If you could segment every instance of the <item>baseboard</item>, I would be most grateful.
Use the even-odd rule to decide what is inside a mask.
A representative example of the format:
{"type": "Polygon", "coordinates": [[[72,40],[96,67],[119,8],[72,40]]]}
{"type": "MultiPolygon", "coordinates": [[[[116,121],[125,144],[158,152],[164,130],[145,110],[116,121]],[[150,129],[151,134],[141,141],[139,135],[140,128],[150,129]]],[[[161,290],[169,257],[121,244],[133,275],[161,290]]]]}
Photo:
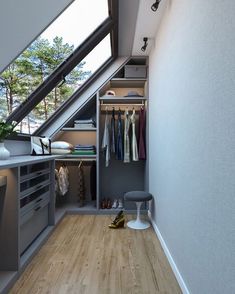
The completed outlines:
{"type": "Polygon", "coordinates": [[[151,212],[149,211],[148,210],[148,215],[154,230],[160,242],[166,256],[174,274],[176,278],[183,293],[184,294],[190,294],[190,293],[180,273],[168,248],[155,222],[152,218],[151,216],[151,212]]]}

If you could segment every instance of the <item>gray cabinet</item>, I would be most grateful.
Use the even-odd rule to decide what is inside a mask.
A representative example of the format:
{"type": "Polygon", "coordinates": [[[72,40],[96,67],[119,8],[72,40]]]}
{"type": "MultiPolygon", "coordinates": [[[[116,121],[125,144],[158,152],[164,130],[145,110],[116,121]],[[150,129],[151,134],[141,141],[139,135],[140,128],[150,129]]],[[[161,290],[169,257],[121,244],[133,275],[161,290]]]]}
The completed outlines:
{"type": "Polygon", "coordinates": [[[54,217],[55,204],[54,197],[54,157],[39,156],[35,158],[31,156],[19,156],[0,163],[0,178],[8,179],[0,186],[0,293],[7,293],[11,285],[30,260],[51,231],[55,222],[54,217]]]}

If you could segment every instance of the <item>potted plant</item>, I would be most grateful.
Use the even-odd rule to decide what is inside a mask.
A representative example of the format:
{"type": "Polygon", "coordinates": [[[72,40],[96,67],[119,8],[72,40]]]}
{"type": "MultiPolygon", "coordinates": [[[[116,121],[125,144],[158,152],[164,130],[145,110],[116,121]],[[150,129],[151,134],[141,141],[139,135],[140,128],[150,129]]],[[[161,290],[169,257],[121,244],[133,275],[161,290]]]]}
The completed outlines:
{"type": "Polygon", "coordinates": [[[16,133],[14,130],[15,126],[16,128],[16,124],[15,122],[9,123],[2,121],[0,121],[0,160],[4,160],[9,158],[10,156],[10,152],[5,148],[4,144],[4,140],[10,135],[16,133]]]}

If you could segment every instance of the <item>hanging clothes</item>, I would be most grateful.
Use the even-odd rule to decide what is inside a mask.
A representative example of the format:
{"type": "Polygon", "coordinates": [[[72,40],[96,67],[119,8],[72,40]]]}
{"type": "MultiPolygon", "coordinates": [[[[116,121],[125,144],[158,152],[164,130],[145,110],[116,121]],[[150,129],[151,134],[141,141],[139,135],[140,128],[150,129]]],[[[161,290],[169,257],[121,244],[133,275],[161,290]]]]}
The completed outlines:
{"type": "Polygon", "coordinates": [[[138,149],[136,137],[135,122],[136,122],[135,109],[133,109],[133,112],[130,118],[130,119],[132,126],[132,139],[131,144],[132,156],[132,160],[134,161],[138,161],[139,159],[138,153],[138,149]]]}
{"type": "Polygon", "coordinates": [[[123,139],[122,121],[121,116],[121,112],[120,107],[118,112],[117,129],[117,137],[116,152],[116,156],[118,160],[123,160],[123,142],[122,137],[123,139]]]}
{"type": "Polygon", "coordinates": [[[145,126],[146,122],[145,117],[145,111],[144,107],[141,107],[139,117],[139,159],[144,160],[146,159],[145,136],[145,126]]]}
{"type": "Polygon", "coordinates": [[[59,190],[60,190],[62,196],[63,196],[68,192],[69,188],[69,172],[67,167],[65,166],[61,166],[59,170],[58,177],[59,190]]]}
{"type": "Polygon", "coordinates": [[[105,121],[104,132],[102,142],[102,148],[105,153],[105,166],[107,167],[109,166],[110,156],[110,143],[109,132],[108,115],[107,108],[106,110],[106,114],[105,121]]]}
{"type": "Polygon", "coordinates": [[[124,162],[130,162],[130,145],[129,134],[130,122],[130,118],[129,114],[128,109],[126,109],[125,114],[124,131],[124,162]]]}
{"type": "Polygon", "coordinates": [[[115,121],[115,110],[113,106],[111,121],[111,143],[110,141],[111,149],[111,153],[115,154],[116,150],[116,140],[115,136],[116,138],[115,121]]]}
{"type": "Polygon", "coordinates": [[[91,166],[90,173],[90,190],[91,198],[92,200],[96,200],[96,163],[97,162],[93,161],[91,166]]]}
{"type": "Polygon", "coordinates": [[[85,187],[84,170],[82,164],[82,160],[79,164],[78,169],[78,197],[79,205],[81,208],[84,204],[85,196],[85,187]]]}

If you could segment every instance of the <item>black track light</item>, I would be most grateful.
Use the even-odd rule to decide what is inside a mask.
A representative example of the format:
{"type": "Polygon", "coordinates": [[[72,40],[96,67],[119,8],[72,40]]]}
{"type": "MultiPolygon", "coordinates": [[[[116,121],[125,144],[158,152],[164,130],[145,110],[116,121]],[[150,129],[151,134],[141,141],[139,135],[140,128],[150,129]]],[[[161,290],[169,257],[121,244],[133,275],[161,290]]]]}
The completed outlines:
{"type": "Polygon", "coordinates": [[[144,44],[141,48],[141,49],[144,53],[147,47],[148,43],[147,44],[148,38],[146,37],[143,38],[144,44]]]}
{"type": "Polygon", "coordinates": [[[151,9],[151,10],[155,12],[156,11],[157,11],[159,4],[161,0],[156,0],[156,2],[152,4],[151,9]]]}

